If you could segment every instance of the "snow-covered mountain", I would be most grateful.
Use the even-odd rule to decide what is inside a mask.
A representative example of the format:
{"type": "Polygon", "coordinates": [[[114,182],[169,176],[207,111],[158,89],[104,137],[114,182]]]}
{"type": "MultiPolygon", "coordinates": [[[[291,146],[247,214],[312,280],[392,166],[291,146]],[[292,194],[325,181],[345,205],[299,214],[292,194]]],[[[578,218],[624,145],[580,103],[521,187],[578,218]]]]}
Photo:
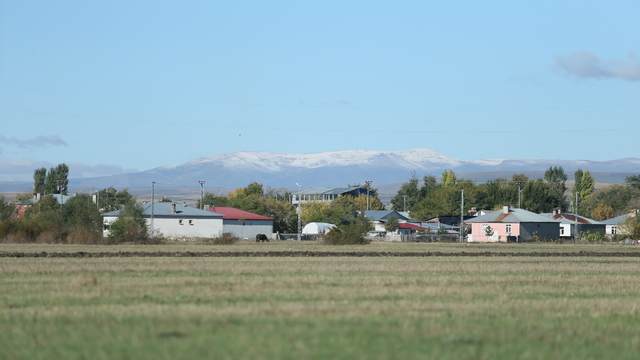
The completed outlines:
{"type": "Polygon", "coordinates": [[[80,186],[89,187],[148,187],[152,181],[162,184],[174,186],[193,186],[199,180],[207,180],[207,187],[242,187],[253,181],[272,187],[295,187],[297,182],[304,187],[336,187],[359,183],[363,184],[365,180],[371,180],[378,184],[384,184],[408,181],[413,171],[420,178],[425,175],[440,175],[443,170],[453,169],[456,173],[501,172],[528,172],[543,171],[552,166],[562,166],[568,174],[580,168],[594,172],[640,173],[640,159],[634,158],[607,161],[565,160],[548,160],[540,159],[518,160],[507,159],[461,160],[452,158],[429,149],[412,149],[392,152],[361,150],[338,151],[303,154],[290,154],[267,152],[253,152],[243,151],[213,155],[178,165],[165,166],[137,173],[89,179],[79,179],[73,182],[80,186]]]}

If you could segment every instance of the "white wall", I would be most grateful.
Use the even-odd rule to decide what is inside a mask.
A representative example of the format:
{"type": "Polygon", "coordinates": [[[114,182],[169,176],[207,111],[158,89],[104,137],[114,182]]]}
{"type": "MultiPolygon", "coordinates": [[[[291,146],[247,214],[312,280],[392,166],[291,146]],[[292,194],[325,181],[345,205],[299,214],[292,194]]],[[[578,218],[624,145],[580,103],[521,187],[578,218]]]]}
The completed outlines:
{"type": "MultiPolygon", "coordinates": [[[[160,218],[154,217],[154,229],[167,237],[177,238],[178,237],[206,237],[208,238],[220,236],[223,231],[223,224],[221,218],[214,219],[210,218],[181,219],[177,218],[160,218]]],[[[149,217],[146,221],[147,225],[150,226],[150,220],[149,217]]]]}

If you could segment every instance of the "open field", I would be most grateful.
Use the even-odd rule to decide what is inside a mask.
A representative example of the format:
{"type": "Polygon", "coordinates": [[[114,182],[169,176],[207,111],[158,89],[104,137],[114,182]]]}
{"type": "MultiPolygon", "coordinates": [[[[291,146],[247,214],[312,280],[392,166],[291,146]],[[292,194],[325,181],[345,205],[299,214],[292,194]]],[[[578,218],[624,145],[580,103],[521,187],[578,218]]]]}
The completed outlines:
{"type": "MultiPolygon", "coordinates": [[[[172,359],[181,358],[252,359],[461,359],[636,358],[640,350],[640,257],[536,257],[489,256],[471,257],[360,257],[338,256],[334,257],[222,257],[0,258],[0,359],[90,359],[137,358],[172,359]]],[[[259,245],[205,246],[178,244],[159,246],[122,246],[0,245],[0,253],[157,251],[228,252],[283,251],[283,247],[292,251],[470,252],[640,252],[636,246],[511,245],[409,244],[376,244],[358,247],[330,247],[309,243],[283,242],[259,245]]]]}

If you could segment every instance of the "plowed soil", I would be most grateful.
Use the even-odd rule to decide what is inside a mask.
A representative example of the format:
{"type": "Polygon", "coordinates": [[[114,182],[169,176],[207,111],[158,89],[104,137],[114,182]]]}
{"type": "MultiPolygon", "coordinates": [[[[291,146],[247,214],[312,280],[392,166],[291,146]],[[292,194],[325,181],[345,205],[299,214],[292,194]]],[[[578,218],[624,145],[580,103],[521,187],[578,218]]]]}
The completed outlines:
{"type": "Polygon", "coordinates": [[[0,252],[0,258],[120,258],[143,257],[640,257],[640,252],[591,252],[587,251],[573,252],[369,252],[363,251],[354,252],[299,251],[240,252],[166,252],[158,251],[156,252],[56,252],[52,253],[44,252],[0,252]]]}

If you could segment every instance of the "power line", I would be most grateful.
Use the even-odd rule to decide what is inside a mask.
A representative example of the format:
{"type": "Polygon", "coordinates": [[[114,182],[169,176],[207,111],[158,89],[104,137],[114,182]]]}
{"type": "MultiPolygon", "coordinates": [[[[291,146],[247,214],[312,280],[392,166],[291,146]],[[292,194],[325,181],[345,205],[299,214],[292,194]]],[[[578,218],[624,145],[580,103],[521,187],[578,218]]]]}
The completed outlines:
{"type": "Polygon", "coordinates": [[[2,87],[34,91],[51,92],[76,95],[93,96],[116,98],[159,101],[166,102],[173,102],[194,103],[218,105],[266,107],[301,108],[315,108],[348,109],[375,110],[531,110],[570,109],[618,108],[633,107],[640,107],[640,104],[600,105],[577,105],[571,106],[567,105],[559,106],[507,106],[485,107],[378,107],[356,106],[347,105],[343,106],[317,105],[310,105],[304,104],[300,105],[282,104],[248,103],[198,100],[161,98],[151,97],[107,94],[49,89],[4,85],[0,85],[2,87]]]}
{"type": "Polygon", "coordinates": [[[6,108],[0,108],[3,111],[8,111],[43,115],[69,117],[109,121],[115,121],[145,123],[171,125],[210,127],[215,127],[268,130],[281,131],[335,132],[351,133],[355,131],[362,133],[382,133],[386,134],[390,133],[407,134],[459,134],[463,133],[474,134],[510,134],[525,133],[529,134],[534,133],[573,133],[639,131],[640,128],[600,129],[579,129],[557,130],[550,129],[542,130],[422,130],[364,129],[351,130],[343,129],[315,128],[270,127],[266,126],[240,125],[231,125],[227,123],[203,123],[187,122],[132,119],[87,115],[46,112],[6,108]]]}

